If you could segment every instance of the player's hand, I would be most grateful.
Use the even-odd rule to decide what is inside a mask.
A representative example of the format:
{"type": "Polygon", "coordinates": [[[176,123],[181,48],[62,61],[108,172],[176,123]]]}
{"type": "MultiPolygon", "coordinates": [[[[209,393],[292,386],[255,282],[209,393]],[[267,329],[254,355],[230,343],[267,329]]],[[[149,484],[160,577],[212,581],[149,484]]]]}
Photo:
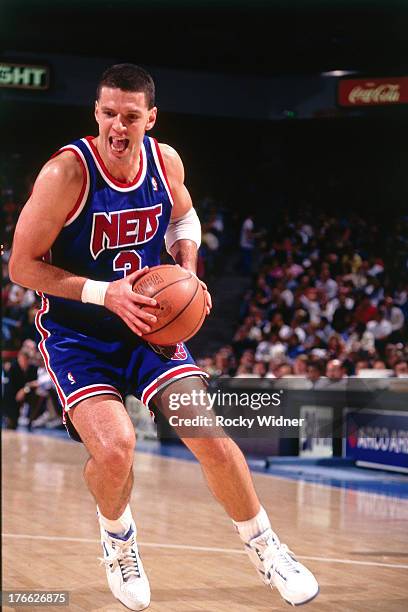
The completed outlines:
{"type": "Polygon", "coordinates": [[[106,292],[105,297],[104,306],[119,316],[136,335],[140,336],[151,331],[148,323],[155,323],[157,318],[143,309],[144,306],[150,306],[154,307],[158,304],[156,300],[134,292],[132,288],[136,281],[149,271],[147,266],[124,278],[110,283],[106,292]]]}
{"type": "Polygon", "coordinates": [[[212,308],[212,299],[207,287],[207,285],[200,279],[199,279],[197,275],[193,272],[199,282],[203,288],[205,293],[206,305],[206,313],[207,317],[209,315],[212,308]]]}
{"type": "Polygon", "coordinates": [[[204,289],[206,302],[206,313],[207,317],[209,315],[212,308],[212,299],[210,294],[205,283],[199,279],[200,283],[204,289]]]}
{"type": "MultiPolygon", "coordinates": [[[[196,273],[186,266],[185,269],[186,269],[195,276],[203,288],[205,293],[206,305],[206,313],[207,317],[209,315],[212,308],[212,299],[210,294],[208,291],[207,285],[200,279],[199,278],[196,273]]],[[[183,267],[185,266],[181,266],[179,267],[183,267]]],[[[180,264],[175,264],[178,265],[180,264]]]]}

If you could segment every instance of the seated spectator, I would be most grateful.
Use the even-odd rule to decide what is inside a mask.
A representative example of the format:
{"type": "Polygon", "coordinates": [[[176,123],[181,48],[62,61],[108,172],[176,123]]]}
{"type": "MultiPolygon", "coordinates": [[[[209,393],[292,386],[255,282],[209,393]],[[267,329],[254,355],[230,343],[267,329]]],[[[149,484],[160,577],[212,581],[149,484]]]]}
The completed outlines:
{"type": "Polygon", "coordinates": [[[235,374],[235,378],[250,378],[257,377],[259,376],[254,376],[253,371],[253,366],[247,363],[245,363],[239,365],[237,370],[235,374]]]}
{"type": "Polygon", "coordinates": [[[345,331],[351,324],[352,320],[352,310],[354,305],[354,301],[346,296],[344,292],[339,294],[338,298],[335,298],[332,302],[331,307],[335,309],[333,313],[332,320],[332,324],[333,328],[337,333],[341,333],[345,331]]]}
{"type": "Polygon", "coordinates": [[[355,364],[355,371],[354,375],[358,377],[359,375],[360,377],[363,370],[371,368],[370,362],[367,360],[358,360],[355,364]]]}
{"type": "Polygon", "coordinates": [[[38,305],[34,302],[25,312],[22,321],[21,332],[21,336],[25,339],[31,339],[37,341],[38,336],[37,335],[38,333],[36,329],[35,322],[35,318],[38,311],[38,305]]]}
{"type": "Polygon", "coordinates": [[[197,358],[196,362],[198,366],[202,369],[210,376],[215,376],[217,372],[216,366],[215,365],[215,361],[214,357],[208,356],[207,357],[197,358]]]}
{"type": "Polygon", "coordinates": [[[388,296],[379,304],[383,313],[385,319],[391,323],[392,331],[390,337],[390,342],[400,342],[403,338],[403,331],[405,323],[405,318],[403,312],[400,307],[396,305],[392,297],[388,296]]]}
{"type": "Polygon", "coordinates": [[[275,361],[271,360],[268,365],[268,368],[265,378],[276,378],[275,372],[281,362],[277,363],[275,361]]]}
{"type": "Polygon", "coordinates": [[[237,355],[241,354],[245,350],[251,348],[256,348],[258,344],[256,340],[248,338],[249,328],[248,324],[244,324],[238,329],[233,338],[232,343],[234,350],[237,355]]]}
{"type": "Polygon", "coordinates": [[[384,352],[387,341],[391,335],[392,331],[392,326],[391,322],[386,319],[382,308],[376,312],[375,318],[367,323],[367,330],[373,334],[375,342],[375,347],[381,354],[384,352]]]}
{"type": "Polygon", "coordinates": [[[232,368],[231,357],[229,353],[225,348],[221,348],[215,355],[214,361],[213,374],[215,376],[232,376],[232,368]]]}
{"type": "Polygon", "coordinates": [[[394,373],[396,377],[403,378],[408,378],[408,362],[405,360],[399,360],[401,361],[397,361],[394,365],[394,373]]]}
{"type": "Polygon", "coordinates": [[[306,377],[310,382],[312,387],[315,387],[317,383],[323,375],[323,363],[319,360],[309,360],[307,364],[306,377]]]}
{"type": "Polygon", "coordinates": [[[35,391],[37,398],[37,402],[33,410],[30,414],[31,428],[45,427],[49,429],[64,428],[62,421],[62,409],[54,385],[46,368],[41,354],[37,351],[37,361],[38,365],[37,376],[37,386],[35,391]]]}
{"type": "Polygon", "coordinates": [[[324,292],[329,300],[333,298],[337,295],[338,286],[336,281],[331,277],[330,268],[329,263],[323,263],[322,265],[321,272],[319,277],[316,281],[316,287],[324,292]]]}
{"type": "Polygon", "coordinates": [[[252,374],[255,377],[264,378],[267,372],[267,365],[262,361],[256,361],[254,364],[252,374]]]}
{"type": "Polygon", "coordinates": [[[375,360],[372,367],[377,370],[383,370],[387,369],[385,362],[382,360],[377,360],[379,359],[375,360]]]}
{"type": "Polygon", "coordinates": [[[375,306],[378,306],[379,302],[383,300],[384,294],[384,289],[380,282],[379,278],[375,277],[368,277],[368,283],[365,289],[365,292],[370,298],[371,303],[375,306]]]}
{"type": "Polygon", "coordinates": [[[343,359],[345,356],[345,344],[343,340],[340,335],[336,334],[332,334],[329,339],[327,345],[327,351],[329,359],[343,359]]]}
{"type": "Polygon", "coordinates": [[[243,222],[241,228],[240,240],[241,260],[241,270],[246,275],[252,274],[252,270],[255,245],[255,238],[256,236],[255,231],[254,218],[252,214],[249,214],[243,222]]]}
{"type": "Polygon", "coordinates": [[[11,364],[6,376],[4,391],[5,417],[5,427],[8,429],[16,429],[18,424],[21,408],[25,405],[28,407],[27,416],[23,415],[26,420],[24,424],[29,424],[29,412],[33,408],[36,401],[35,389],[37,386],[37,366],[33,364],[36,351],[35,343],[31,340],[25,340],[16,358],[11,364]]]}
{"type": "Polygon", "coordinates": [[[353,322],[348,331],[348,336],[345,343],[345,349],[347,353],[357,353],[361,350],[370,353],[374,353],[375,349],[375,339],[373,333],[366,329],[366,324],[353,322]]]}
{"type": "Polygon", "coordinates": [[[316,288],[312,287],[308,287],[305,291],[301,296],[300,300],[303,308],[309,313],[311,323],[319,323],[322,314],[320,304],[319,298],[319,294],[316,288]]]}
{"type": "Polygon", "coordinates": [[[288,363],[281,363],[277,368],[275,371],[276,375],[276,378],[283,378],[288,376],[292,376],[294,373],[292,365],[288,363]]]}
{"type": "Polygon", "coordinates": [[[354,320],[358,323],[362,323],[366,324],[370,321],[374,320],[377,315],[377,308],[372,304],[369,296],[364,294],[363,294],[360,299],[356,306],[354,313],[354,320]]]}
{"type": "Polygon", "coordinates": [[[300,355],[305,353],[305,347],[301,344],[300,339],[296,333],[292,333],[287,340],[287,354],[289,358],[293,361],[300,355]]]}
{"type": "Polygon", "coordinates": [[[332,359],[327,362],[326,369],[326,376],[330,381],[335,382],[340,380],[345,377],[345,371],[344,367],[342,363],[339,359],[332,359]]]}
{"type": "Polygon", "coordinates": [[[255,362],[255,358],[254,353],[252,350],[246,349],[242,354],[239,360],[239,364],[238,367],[244,366],[244,367],[248,366],[252,373],[252,369],[255,362]]]}
{"type": "Polygon", "coordinates": [[[263,361],[268,363],[272,360],[279,359],[285,356],[286,352],[286,345],[280,341],[277,330],[275,329],[268,334],[263,333],[263,339],[258,345],[256,349],[255,357],[257,361],[263,361]]]}
{"type": "Polygon", "coordinates": [[[307,371],[308,359],[309,359],[307,355],[306,354],[302,354],[295,358],[293,365],[293,371],[294,375],[299,376],[306,376],[307,371]]]}

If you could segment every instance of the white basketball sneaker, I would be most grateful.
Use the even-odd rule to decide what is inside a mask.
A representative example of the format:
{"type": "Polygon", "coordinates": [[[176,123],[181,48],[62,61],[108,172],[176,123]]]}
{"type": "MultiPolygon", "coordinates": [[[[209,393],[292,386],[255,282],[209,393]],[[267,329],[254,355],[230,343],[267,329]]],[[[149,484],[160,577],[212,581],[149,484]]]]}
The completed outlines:
{"type": "Polygon", "coordinates": [[[104,557],[99,560],[106,566],[107,580],[114,597],[131,610],[141,611],[148,607],[150,603],[150,588],[147,576],[144,570],[136,542],[136,527],[133,520],[131,526],[128,532],[123,538],[109,533],[100,525],[102,546],[104,557]]]}
{"type": "Polygon", "coordinates": [[[285,544],[281,544],[279,538],[270,528],[244,546],[249,557],[256,568],[263,582],[272,588],[276,587],[285,601],[295,606],[307,603],[316,597],[319,592],[319,585],[311,572],[294,558],[293,554],[285,544]]]}

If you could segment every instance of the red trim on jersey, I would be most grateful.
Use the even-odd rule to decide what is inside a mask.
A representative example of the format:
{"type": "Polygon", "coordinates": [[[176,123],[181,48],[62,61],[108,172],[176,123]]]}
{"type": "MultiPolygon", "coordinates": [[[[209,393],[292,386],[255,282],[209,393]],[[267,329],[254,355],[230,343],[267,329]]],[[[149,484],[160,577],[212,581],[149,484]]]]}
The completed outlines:
{"type": "Polygon", "coordinates": [[[97,159],[100,165],[103,172],[110,181],[117,186],[126,188],[134,186],[139,180],[143,170],[143,159],[142,152],[140,149],[139,160],[139,168],[136,177],[130,182],[123,182],[119,181],[114,177],[110,174],[104,163],[102,158],[93,142],[95,137],[91,136],[86,136],[85,138],[91,146],[92,151],[97,159]]]}
{"type": "Polygon", "coordinates": [[[82,171],[83,177],[83,181],[80,193],[76,202],[74,206],[66,218],[64,223],[66,224],[76,213],[82,201],[83,196],[86,188],[87,181],[87,177],[85,165],[83,161],[78,152],[74,148],[67,146],[56,152],[52,155],[50,159],[54,158],[60,154],[66,151],[72,152],[80,163],[82,171]]]}
{"type": "Polygon", "coordinates": [[[111,385],[105,384],[96,384],[86,388],[80,389],[68,396],[67,400],[66,409],[68,410],[73,407],[73,405],[87,398],[96,395],[105,394],[113,394],[123,398],[117,389],[111,385]]]}
{"type": "Polygon", "coordinates": [[[58,382],[56,376],[52,370],[50,364],[49,356],[44,342],[50,337],[50,332],[42,325],[41,318],[48,310],[49,302],[42,292],[38,292],[38,294],[42,299],[42,306],[37,312],[35,318],[35,324],[41,336],[41,340],[38,346],[39,350],[43,357],[46,369],[52,380],[56,388],[59,398],[64,409],[65,410],[66,401],[64,393],[58,382]]]}
{"type": "Polygon", "coordinates": [[[185,366],[177,366],[165,374],[159,377],[154,381],[148,385],[142,394],[142,402],[147,406],[152,398],[157,392],[162,385],[169,381],[173,378],[182,377],[192,375],[200,375],[208,377],[208,374],[203,371],[197,366],[189,364],[185,366]]]}
{"type": "Polygon", "coordinates": [[[163,158],[158,141],[154,138],[152,138],[153,141],[155,145],[157,154],[163,174],[168,188],[172,197],[174,202],[174,200],[173,195],[168,178],[163,158]]]}

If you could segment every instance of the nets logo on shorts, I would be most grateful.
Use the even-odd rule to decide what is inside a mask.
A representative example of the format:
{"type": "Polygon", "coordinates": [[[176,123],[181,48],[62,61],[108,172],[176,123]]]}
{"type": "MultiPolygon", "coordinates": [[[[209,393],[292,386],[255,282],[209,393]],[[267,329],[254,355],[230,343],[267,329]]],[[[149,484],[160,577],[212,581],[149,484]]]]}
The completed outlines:
{"type": "Polygon", "coordinates": [[[183,343],[177,343],[176,345],[168,346],[161,346],[149,343],[149,346],[158,354],[162,356],[167,359],[178,361],[184,361],[188,356],[183,343]]]}
{"type": "Polygon", "coordinates": [[[176,349],[173,356],[170,358],[173,360],[185,360],[187,357],[187,353],[184,347],[183,343],[179,343],[176,345],[176,349]]]}

